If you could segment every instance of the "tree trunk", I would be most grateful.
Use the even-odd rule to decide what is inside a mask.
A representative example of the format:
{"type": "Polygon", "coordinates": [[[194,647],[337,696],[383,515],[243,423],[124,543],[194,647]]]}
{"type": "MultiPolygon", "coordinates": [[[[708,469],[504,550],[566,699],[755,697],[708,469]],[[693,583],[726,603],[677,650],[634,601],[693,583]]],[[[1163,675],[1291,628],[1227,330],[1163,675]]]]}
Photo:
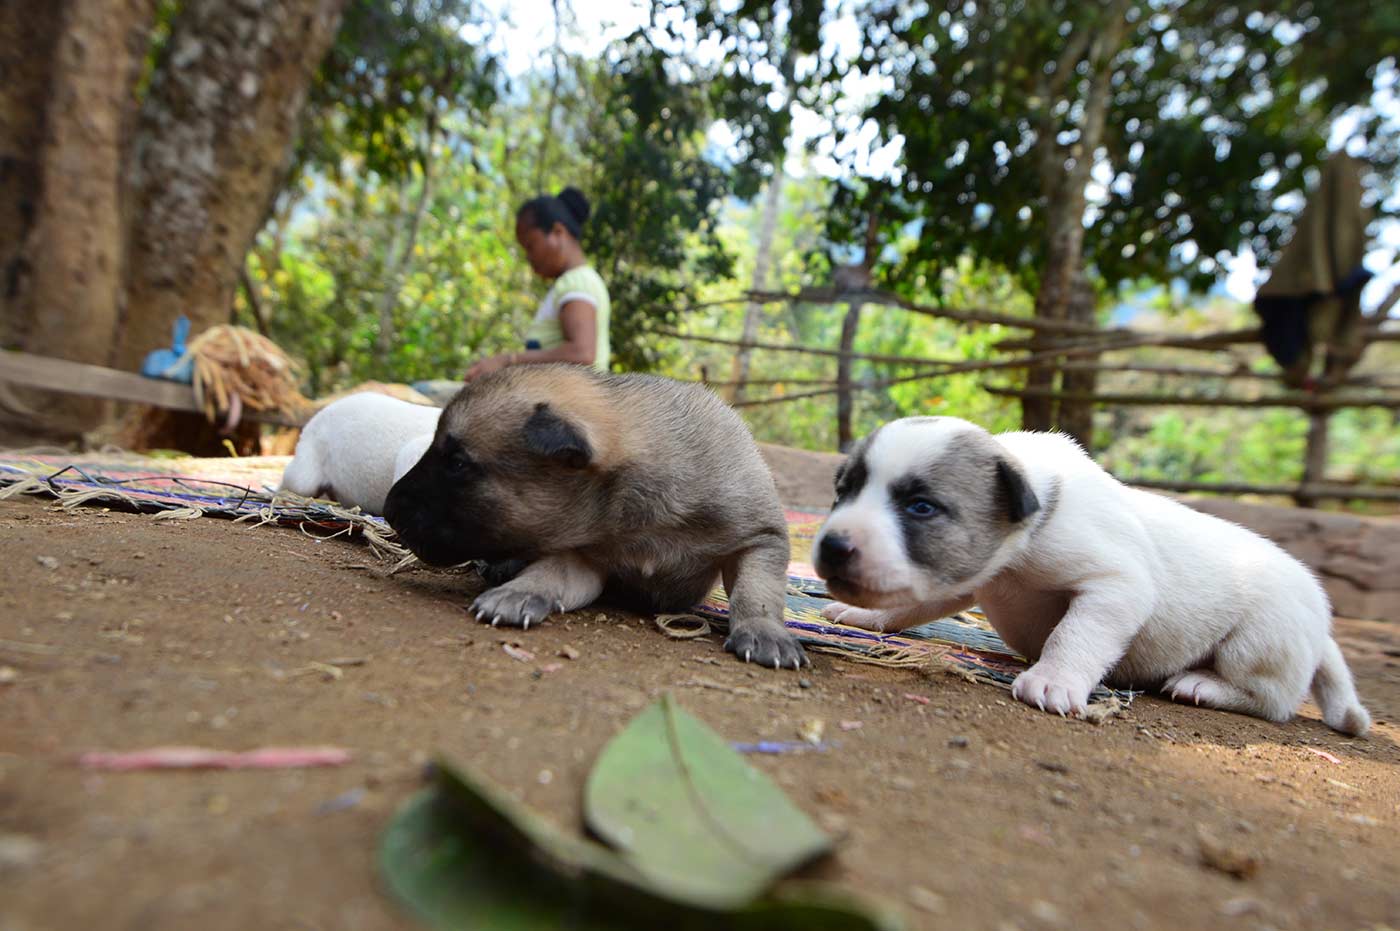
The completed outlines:
{"type": "MultiPolygon", "coordinates": [[[[143,60],[130,40],[133,32],[146,35],[155,12],[149,0],[72,0],[62,5],[62,35],[54,49],[49,95],[43,111],[44,129],[38,152],[41,169],[30,229],[21,250],[21,260],[28,268],[26,279],[10,298],[8,311],[25,331],[22,343],[26,350],[39,355],[98,364],[109,363],[119,314],[123,274],[121,167],[130,98],[143,60]]],[[[108,412],[104,402],[74,396],[35,396],[36,406],[42,404],[48,429],[70,439],[95,426],[108,412]]]]}
{"type": "MultiPolygon", "coordinates": [[[[1078,197],[1071,189],[1063,192],[1060,205],[1051,212],[1044,271],[1036,297],[1035,316],[1040,319],[1065,320],[1067,315],[1071,284],[1082,263],[1083,226],[1082,222],[1085,200],[1081,184],[1078,197]]],[[[1054,428],[1055,414],[1053,400],[1043,397],[1027,397],[1022,400],[1022,429],[1044,431],[1054,428]]],[[[1027,370],[1025,384],[1027,389],[1054,389],[1056,370],[1053,365],[1038,365],[1027,370]]],[[[1035,355],[1044,352],[1055,335],[1038,330],[1031,339],[1030,352],[1035,355]]],[[[1074,183],[1066,180],[1066,187],[1074,183]]]]}
{"type": "Polygon", "coordinates": [[[837,381],[837,416],[838,450],[843,453],[849,451],[853,438],[852,422],[853,416],[853,388],[851,376],[853,361],[849,355],[853,350],[860,315],[864,305],[857,303],[849,303],[843,320],[840,345],[840,349],[843,354],[838,360],[837,381]]]}
{"type": "MultiPolygon", "coordinates": [[[[766,291],[772,256],[772,248],[781,202],[781,193],[785,175],[780,165],[769,183],[766,193],[751,285],[751,290],[766,291]]],[[[735,356],[730,380],[734,383],[730,398],[731,402],[743,402],[745,395],[745,386],[749,373],[752,350],[748,345],[739,348],[735,356]]],[[[757,337],[759,324],[762,316],[762,305],[751,301],[746,305],[741,340],[745,343],[752,343],[757,337]]]]}
{"type": "MultiPolygon", "coordinates": [[[[1093,423],[1095,407],[1092,402],[1063,400],[1059,402],[1055,420],[1058,429],[1070,435],[1089,453],[1093,454],[1093,423]]],[[[1097,297],[1091,284],[1082,272],[1073,280],[1067,318],[1071,321],[1092,324],[1096,321],[1097,297]]],[[[1065,393],[1092,395],[1096,389],[1097,372],[1091,368],[1077,367],[1061,372],[1061,386],[1065,393]]]]}
{"type": "Polygon", "coordinates": [[[32,322],[18,307],[21,296],[28,294],[33,269],[25,248],[37,219],[42,178],[41,148],[44,137],[44,117],[54,75],[56,50],[62,30],[64,4],[56,2],[36,3],[11,0],[0,4],[0,348],[24,348],[32,322]]]}
{"type": "Polygon", "coordinates": [[[334,37],[346,0],[266,0],[234,3],[227,0],[186,0],[172,29],[167,51],[142,108],[129,181],[131,194],[127,302],[114,364],[134,370],[148,351],[168,344],[172,322],[182,313],[190,318],[194,334],[227,318],[240,269],[288,163],[308,84],[334,37]]]}
{"type": "MultiPolygon", "coordinates": [[[[1040,319],[1067,320],[1075,279],[1083,273],[1084,215],[1087,204],[1086,189],[1102,136],[1112,91],[1113,59],[1121,47],[1126,31],[1127,0],[1117,0],[1107,12],[1105,23],[1089,44],[1088,51],[1092,72],[1084,102],[1084,113],[1076,141],[1067,150],[1056,142],[1051,119],[1041,125],[1041,184],[1048,203],[1047,241],[1044,266],[1035,304],[1035,316],[1040,319]]],[[[1058,423],[1051,399],[1041,397],[1022,400],[1023,429],[1048,431],[1058,423]]],[[[1037,366],[1027,371],[1026,388],[1053,389],[1056,372],[1053,366],[1037,366]]],[[[1068,51],[1058,64],[1054,79],[1060,88],[1066,88],[1085,44],[1081,40],[1071,58],[1068,51]]],[[[1040,331],[1031,342],[1031,352],[1040,352],[1053,337],[1040,331]]],[[[1076,411],[1072,418],[1082,422],[1084,416],[1076,411]]],[[[1054,101],[1045,102],[1050,109],[1054,101]]]]}

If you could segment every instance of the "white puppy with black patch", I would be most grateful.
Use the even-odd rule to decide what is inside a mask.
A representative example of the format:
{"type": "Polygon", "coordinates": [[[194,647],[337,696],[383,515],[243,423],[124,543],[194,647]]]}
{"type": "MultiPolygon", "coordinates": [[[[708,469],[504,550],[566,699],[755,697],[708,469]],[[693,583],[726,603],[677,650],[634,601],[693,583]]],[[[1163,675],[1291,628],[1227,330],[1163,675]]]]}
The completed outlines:
{"type": "Polygon", "coordinates": [[[325,406],[310,419],[299,437],[293,458],[284,471],[280,488],[302,496],[331,498],[348,507],[358,506],[366,513],[381,515],[387,495],[395,482],[414,466],[431,444],[442,409],[408,402],[382,394],[366,391],[343,397],[325,406]]]}
{"type": "Polygon", "coordinates": [[[949,417],[918,417],[888,423],[858,445],[837,474],[837,501],[814,545],[814,563],[838,601],[827,607],[827,618],[889,633],[979,604],[1000,636],[1034,663],[1012,685],[1015,699],[1054,713],[1083,712],[1091,690],[1103,680],[1120,687],[1155,687],[1183,701],[1284,722],[1294,715],[1310,687],[1328,726],[1352,736],[1364,733],[1371,722],[1355,691],[1351,674],[1330,632],[1331,610],[1325,593],[1307,568],[1277,546],[1253,532],[1162,496],[1127,487],[1108,475],[1069,437],[1052,433],[1013,432],[994,436],[971,422],[949,417]]]}

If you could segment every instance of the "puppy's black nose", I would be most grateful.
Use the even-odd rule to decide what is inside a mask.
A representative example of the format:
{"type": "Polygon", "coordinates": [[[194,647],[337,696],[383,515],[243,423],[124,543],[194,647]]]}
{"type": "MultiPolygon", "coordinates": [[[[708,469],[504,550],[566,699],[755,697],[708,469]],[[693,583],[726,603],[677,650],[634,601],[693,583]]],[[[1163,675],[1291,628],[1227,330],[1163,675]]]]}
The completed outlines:
{"type": "Polygon", "coordinates": [[[847,564],[857,550],[848,537],[840,534],[829,534],[824,536],[819,546],[819,562],[827,567],[838,568],[847,564]]]}

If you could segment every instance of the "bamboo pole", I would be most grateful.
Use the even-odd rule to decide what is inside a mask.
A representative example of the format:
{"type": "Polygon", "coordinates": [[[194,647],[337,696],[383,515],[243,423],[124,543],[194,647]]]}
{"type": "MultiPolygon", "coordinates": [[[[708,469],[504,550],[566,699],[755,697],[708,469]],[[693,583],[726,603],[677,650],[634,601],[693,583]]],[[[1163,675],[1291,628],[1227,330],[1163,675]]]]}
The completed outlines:
{"type": "Polygon", "coordinates": [[[910,312],[966,324],[1000,325],[1044,332],[1071,335],[1090,335],[1131,332],[1124,329],[1105,330],[1096,326],[1060,320],[1046,320],[1033,317],[1022,317],[990,310],[971,308],[945,308],[917,303],[880,290],[849,291],[832,288],[805,288],[795,292],[748,290],[736,297],[702,302],[687,306],[687,311],[740,303],[812,303],[833,304],[851,301],[897,307],[910,312]]]}
{"type": "MultiPolygon", "coordinates": [[[[1260,332],[1258,328],[1245,328],[1236,330],[1202,334],[1151,334],[1125,330],[1100,331],[1108,335],[1109,339],[1090,341],[1063,341],[1046,344],[1042,342],[1037,344],[1067,352],[1077,352],[1090,348],[1095,353],[1127,349],[1161,347],[1194,350],[1215,350],[1234,345],[1260,342],[1260,332]]],[[[1026,349],[1031,347],[1032,341],[1028,339],[1000,340],[995,348],[1005,351],[1026,349]]]]}
{"type": "Polygon", "coordinates": [[[1283,407],[1318,411],[1350,408],[1373,407],[1400,409],[1400,395],[1361,397],[1296,393],[1283,396],[1251,398],[1196,396],[1173,396],[1138,394],[1110,394],[1073,393],[986,385],[983,389],[996,396],[1015,397],[1030,396],[1124,406],[1194,406],[1217,407],[1283,407]]]}
{"type": "Polygon", "coordinates": [[[950,360],[875,354],[853,353],[844,353],[839,350],[793,344],[738,340],[726,338],[683,333],[665,328],[656,330],[658,334],[689,341],[745,348],[753,348],[784,352],[791,352],[839,358],[843,357],[887,364],[934,365],[947,365],[950,360]]]}
{"type": "MultiPolygon", "coordinates": [[[[1119,372],[1153,374],[1165,376],[1216,378],[1231,380],[1250,380],[1282,383],[1281,372],[1260,372],[1241,368],[1231,369],[1213,368],[1201,366],[1163,365],[1140,363],[1099,363],[1070,361],[1059,367],[1064,371],[1093,371],[1103,373],[1119,372]]],[[[1387,379],[1377,375],[1352,375],[1345,379],[1327,384],[1333,387],[1366,387],[1400,389],[1400,381],[1387,379]]]]}

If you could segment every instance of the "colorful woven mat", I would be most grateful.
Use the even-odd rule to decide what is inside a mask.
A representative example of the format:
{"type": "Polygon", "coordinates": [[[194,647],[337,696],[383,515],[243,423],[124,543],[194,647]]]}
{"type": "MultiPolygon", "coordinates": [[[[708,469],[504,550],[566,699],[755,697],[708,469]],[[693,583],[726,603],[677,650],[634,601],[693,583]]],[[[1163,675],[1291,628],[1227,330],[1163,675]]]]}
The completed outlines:
{"type": "MultiPolygon", "coordinates": [[[[289,457],[203,458],[154,458],[121,453],[93,453],[81,455],[0,453],[0,499],[20,494],[51,495],[66,507],[95,503],[122,506],[168,518],[192,518],[206,515],[299,527],[308,533],[361,535],[381,557],[403,559],[407,556],[382,518],[339,507],[336,503],[275,492],[289,457]]],[[[786,511],[794,561],[790,566],[785,622],[806,647],[888,666],[943,666],[967,676],[1007,687],[1026,666],[1025,660],[1008,647],[977,612],[967,612],[890,635],[832,623],[820,615],[830,596],[807,560],[813,540],[825,517],[818,512],[786,511]]],[[[721,627],[728,622],[728,600],[722,588],[717,588],[694,612],[721,627]]],[[[1099,688],[1092,697],[1096,702],[1125,703],[1133,694],[1099,688]]]]}

